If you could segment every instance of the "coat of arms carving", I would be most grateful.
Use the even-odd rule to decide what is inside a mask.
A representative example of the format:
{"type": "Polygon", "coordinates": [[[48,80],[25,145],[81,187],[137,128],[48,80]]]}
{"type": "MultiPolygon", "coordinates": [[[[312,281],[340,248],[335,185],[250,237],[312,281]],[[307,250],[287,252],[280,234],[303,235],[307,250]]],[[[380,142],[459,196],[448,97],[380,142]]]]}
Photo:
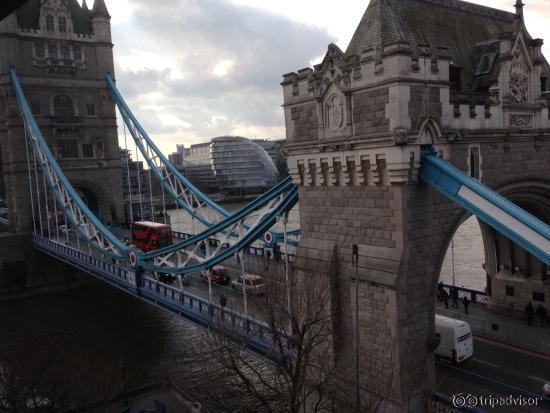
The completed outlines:
{"type": "Polygon", "coordinates": [[[339,130],[343,126],[344,118],[344,109],[343,100],[340,96],[336,95],[332,95],[327,102],[327,125],[329,130],[334,131],[339,130]]]}
{"type": "Polygon", "coordinates": [[[524,103],[528,101],[529,91],[529,76],[530,68],[525,56],[521,49],[520,45],[514,50],[510,73],[510,84],[509,82],[510,93],[515,103],[524,103]]]}

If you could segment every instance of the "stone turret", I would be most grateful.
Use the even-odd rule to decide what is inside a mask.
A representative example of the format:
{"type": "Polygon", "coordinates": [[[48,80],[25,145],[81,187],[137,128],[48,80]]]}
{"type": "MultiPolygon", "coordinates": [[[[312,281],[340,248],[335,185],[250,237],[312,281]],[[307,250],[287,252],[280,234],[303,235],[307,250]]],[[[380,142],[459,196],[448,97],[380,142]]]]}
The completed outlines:
{"type": "Polygon", "coordinates": [[[95,0],[92,10],[92,25],[95,37],[99,41],[103,41],[111,43],[111,34],[110,21],[111,17],[109,14],[104,0],[95,0]]]}

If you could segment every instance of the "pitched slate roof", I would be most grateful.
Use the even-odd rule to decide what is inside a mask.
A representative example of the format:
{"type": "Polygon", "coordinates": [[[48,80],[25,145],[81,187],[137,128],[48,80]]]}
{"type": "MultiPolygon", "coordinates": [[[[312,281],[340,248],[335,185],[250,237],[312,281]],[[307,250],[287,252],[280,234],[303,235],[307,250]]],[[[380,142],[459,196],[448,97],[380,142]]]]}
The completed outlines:
{"type": "MultiPolygon", "coordinates": [[[[504,11],[459,0],[371,0],[369,5],[346,51],[346,56],[359,55],[365,50],[374,49],[400,41],[421,45],[428,45],[434,47],[447,47],[454,66],[463,67],[462,76],[469,81],[473,78],[480,58],[479,44],[499,39],[499,33],[512,31],[513,22],[517,17],[515,13],[504,11]]],[[[548,72],[549,66],[545,61],[544,72],[548,72]]]]}
{"type": "MultiPolygon", "coordinates": [[[[74,32],[84,34],[93,34],[93,31],[91,21],[92,15],[90,11],[81,7],[76,0],[66,0],[65,3],[70,13],[73,24],[74,32]]],[[[41,0],[28,0],[23,6],[18,9],[16,13],[17,15],[18,26],[27,29],[39,29],[39,20],[41,5],[41,0]]]]}
{"type": "Polygon", "coordinates": [[[484,41],[498,39],[499,32],[510,31],[516,14],[458,0],[371,0],[369,5],[346,51],[346,55],[359,54],[366,49],[380,47],[399,41],[414,42],[419,45],[429,45],[435,47],[448,47],[454,65],[465,68],[470,68],[475,65],[475,45],[484,41]]]}
{"type": "Polygon", "coordinates": [[[92,9],[94,16],[109,17],[110,17],[105,3],[104,0],[95,0],[93,5],[93,9],[92,9]]]}

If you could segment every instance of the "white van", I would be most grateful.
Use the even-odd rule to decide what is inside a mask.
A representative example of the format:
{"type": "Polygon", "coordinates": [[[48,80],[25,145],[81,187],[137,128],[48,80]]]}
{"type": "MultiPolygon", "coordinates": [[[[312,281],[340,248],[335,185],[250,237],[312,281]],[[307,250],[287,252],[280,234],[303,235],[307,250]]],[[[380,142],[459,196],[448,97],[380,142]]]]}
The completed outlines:
{"type": "Polygon", "coordinates": [[[440,343],[434,353],[436,357],[450,359],[454,364],[458,364],[462,363],[473,356],[473,340],[470,326],[467,322],[439,315],[435,315],[435,334],[440,339],[440,343]]]}

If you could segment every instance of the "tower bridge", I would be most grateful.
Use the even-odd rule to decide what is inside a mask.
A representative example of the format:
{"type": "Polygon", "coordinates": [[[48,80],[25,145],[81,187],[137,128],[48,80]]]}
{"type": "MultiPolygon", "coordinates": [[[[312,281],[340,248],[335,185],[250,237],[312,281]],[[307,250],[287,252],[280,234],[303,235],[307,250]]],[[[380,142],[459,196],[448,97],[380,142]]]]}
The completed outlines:
{"type": "Polygon", "coordinates": [[[550,152],[549,87],[550,67],[541,52],[542,40],[531,38],[523,18],[523,3],[518,0],[515,14],[456,0],[372,0],[345,52],[331,43],[321,64],[284,75],[283,88],[289,170],[300,190],[301,239],[297,259],[307,263],[320,255],[327,259],[336,246],[340,271],[332,284],[341,316],[335,360],[356,366],[345,376],[350,401],[358,394],[363,398],[349,405],[367,405],[369,395],[384,394],[392,387],[391,400],[386,400],[385,411],[421,411],[422,394],[431,381],[435,291],[444,257],[455,230],[472,214],[479,218],[485,251],[485,266],[492,292],[487,305],[496,311],[522,310],[530,299],[550,298],[548,263],[548,224],[550,152]],[[531,239],[545,253],[539,254],[500,226],[506,222],[531,239]],[[497,204],[513,202],[524,211],[504,212],[497,204]],[[528,222],[535,216],[540,232],[527,230],[528,222]],[[488,187],[505,197],[498,202],[488,187]],[[531,216],[524,222],[520,216],[527,211],[531,216]],[[516,294],[505,294],[508,287],[516,294]]]}
{"type": "MultiPolygon", "coordinates": [[[[487,271],[494,294],[488,303],[497,310],[506,307],[511,299],[498,292],[513,282],[525,289],[514,301],[519,305],[535,293],[550,297],[547,267],[550,263],[549,190],[550,151],[549,86],[550,68],[541,53],[542,40],[531,38],[524,24],[521,0],[512,14],[455,0],[372,0],[346,52],[331,44],[321,64],[284,75],[283,87],[289,169],[291,176],[235,214],[230,214],[195,188],[161,153],[127,106],[114,83],[108,10],[102,0],[96,0],[91,11],[70,0],[32,1],[0,23],[0,45],[9,51],[0,64],[2,165],[13,233],[32,234],[33,248],[202,327],[230,328],[236,341],[246,344],[251,352],[274,359],[292,356],[292,332],[272,327],[244,312],[225,310],[184,290],[183,275],[210,267],[240,253],[261,237],[300,200],[301,237],[295,260],[298,266],[325,274],[336,251],[338,270],[326,276],[335,316],[331,357],[338,366],[354,365],[355,371],[342,367],[341,376],[349,393],[340,409],[348,412],[367,403],[369,398],[390,391],[383,401],[384,412],[422,411],[426,392],[433,384],[434,296],[443,257],[455,229],[471,214],[478,216],[483,233],[487,271]],[[107,189],[121,185],[116,137],[115,104],[153,174],[176,204],[207,227],[204,231],[153,252],[143,253],[124,244],[109,228],[122,214],[119,192],[107,189]],[[49,218],[61,211],[75,234],[71,237],[49,218]],[[459,33],[465,22],[485,29],[467,31],[458,46],[450,33],[459,33]],[[176,287],[159,281],[154,274],[168,274],[179,278],[176,287]],[[283,355],[274,342],[282,336],[287,344],[283,355]]],[[[278,235],[288,242],[286,230],[278,235]]]]}

